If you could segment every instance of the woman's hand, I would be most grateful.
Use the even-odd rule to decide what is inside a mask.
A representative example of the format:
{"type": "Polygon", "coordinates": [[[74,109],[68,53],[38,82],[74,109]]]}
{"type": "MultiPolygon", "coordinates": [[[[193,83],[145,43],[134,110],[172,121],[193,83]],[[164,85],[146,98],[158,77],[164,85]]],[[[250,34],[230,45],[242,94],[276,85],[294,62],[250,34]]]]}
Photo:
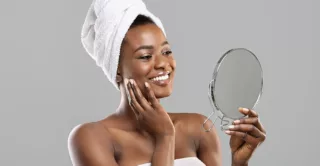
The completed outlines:
{"type": "Polygon", "coordinates": [[[145,98],[134,80],[131,79],[128,83],[127,86],[129,93],[129,97],[131,98],[129,101],[132,109],[136,115],[137,119],[138,119],[141,126],[149,133],[157,139],[158,138],[162,138],[165,136],[174,136],[175,134],[175,129],[170,117],[168,114],[160,104],[158,100],[155,96],[153,91],[151,90],[150,86],[146,81],[145,84],[147,99],[145,98]]]}
{"type": "Polygon", "coordinates": [[[245,115],[249,115],[247,116],[249,117],[238,120],[235,120],[233,123],[226,132],[229,135],[231,135],[230,141],[230,145],[232,153],[232,161],[233,165],[247,165],[249,160],[251,157],[256,148],[266,139],[266,132],[259,120],[258,115],[255,111],[244,108],[240,108],[239,111],[245,115]]]}

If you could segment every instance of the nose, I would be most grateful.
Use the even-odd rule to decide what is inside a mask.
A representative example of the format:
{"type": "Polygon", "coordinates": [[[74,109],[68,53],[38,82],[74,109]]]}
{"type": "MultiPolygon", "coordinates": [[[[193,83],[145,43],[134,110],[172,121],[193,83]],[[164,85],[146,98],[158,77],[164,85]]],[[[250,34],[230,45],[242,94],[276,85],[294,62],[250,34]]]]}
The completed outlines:
{"type": "Polygon", "coordinates": [[[164,71],[170,70],[170,65],[169,60],[166,56],[159,54],[161,55],[157,55],[155,58],[155,68],[157,69],[161,69],[166,70],[164,71]]]}

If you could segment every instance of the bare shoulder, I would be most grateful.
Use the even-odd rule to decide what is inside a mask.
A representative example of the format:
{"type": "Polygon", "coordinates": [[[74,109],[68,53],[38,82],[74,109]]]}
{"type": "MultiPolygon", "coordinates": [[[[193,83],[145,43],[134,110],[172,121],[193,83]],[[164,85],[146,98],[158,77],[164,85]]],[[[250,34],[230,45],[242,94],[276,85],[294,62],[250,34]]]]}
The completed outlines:
{"type": "Polygon", "coordinates": [[[176,113],[178,114],[173,114],[171,115],[173,120],[177,124],[179,130],[184,132],[189,135],[188,136],[189,138],[194,139],[196,147],[198,158],[207,165],[222,165],[221,150],[221,148],[219,138],[216,130],[214,125],[212,128],[209,132],[206,132],[203,128],[207,129],[211,127],[213,125],[211,120],[208,120],[203,126],[203,124],[207,118],[207,116],[197,113],[176,113]]]}
{"type": "Polygon", "coordinates": [[[199,122],[204,119],[205,120],[206,118],[207,117],[199,113],[169,113],[169,115],[174,119],[172,120],[176,120],[184,122],[196,123],[199,122]]]}
{"type": "Polygon", "coordinates": [[[107,140],[107,136],[105,130],[106,130],[102,125],[97,122],[88,122],[90,123],[86,123],[75,126],[71,131],[69,135],[68,140],[69,145],[75,144],[79,145],[83,143],[92,143],[98,141],[106,142],[104,141],[107,140]]]}
{"type": "Polygon", "coordinates": [[[204,115],[199,113],[172,113],[168,114],[170,115],[173,121],[176,125],[177,126],[177,130],[181,131],[187,134],[194,139],[195,139],[196,143],[200,146],[200,140],[208,140],[212,139],[218,141],[218,137],[217,132],[215,128],[215,126],[214,125],[210,131],[211,132],[206,132],[203,128],[203,127],[206,129],[210,128],[213,124],[211,120],[208,120],[205,124],[203,123],[207,120],[207,116],[204,115]]]}
{"type": "Polygon", "coordinates": [[[116,162],[114,158],[113,144],[112,143],[111,137],[107,132],[103,125],[98,122],[91,122],[89,123],[81,124],[74,127],[71,131],[68,138],[68,148],[70,157],[74,166],[90,165],[95,166],[106,164],[112,165],[116,165],[116,162]]]}
{"type": "MultiPolygon", "coordinates": [[[[200,139],[201,135],[202,135],[201,133],[205,131],[202,128],[203,123],[204,123],[207,118],[205,115],[198,113],[170,113],[170,117],[171,116],[173,121],[177,124],[178,130],[182,130],[180,131],[186,132],[190,135],[195,137],[196,138],[200,139]]],[[[205,125],[205,127],[208,127],[208,124],[213,124],[208,121],[205,125]]]]}

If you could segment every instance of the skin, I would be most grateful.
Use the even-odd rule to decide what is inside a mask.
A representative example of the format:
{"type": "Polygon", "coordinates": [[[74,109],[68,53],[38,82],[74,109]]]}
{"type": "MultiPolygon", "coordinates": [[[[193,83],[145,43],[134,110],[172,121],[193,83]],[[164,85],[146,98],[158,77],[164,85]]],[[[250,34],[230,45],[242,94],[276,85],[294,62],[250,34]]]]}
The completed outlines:
{"type": "MultiPolygon", "coordinates": [[[[153,166],[158,165],[173,165],[173,160],[188,157],[197,157],[208,166],[221,166],[222,162],[220,142],[215,127],[209,132],[204,132],[200,127],[207,117],[196,113],[168,113],[159,103],[161,98],[168,97],[172,93],[176,64],[168,42],[160,29],[155,24],[148,24],[144,25],[140,25],[129,30],[125,37],[121,52],[117,78],[119,84],[121,95],[121,99],[120,104],[116,112],[99,121],[82,124],[74,128],[70,134],[69,139],[69,152],[74,166],[124,166],[144,164],[150,162],[153,166]],[[153,83],[150,78],[155,77],[157,73],[163,71],[170,71],[170,83],[166,86],[159,86],[153,83]],[[142,46],[150,46],[146,49],[142,49],[135,51],[142,46]]],[[[257,113],[253,110],[239,109],[239,111],[248,116],[240,121],[235,121],[233,127],[225,132],[231,136],[230,141],[230,147],[232,154],[232,165],[248,165],[249,160],[256,149],[266,138],[265,132],[259,120],[257,113]],[[246,132],[249,133],[244,137],[246,132]]],[[[208,129],[211,123],[206,123],[208,129]]]]}

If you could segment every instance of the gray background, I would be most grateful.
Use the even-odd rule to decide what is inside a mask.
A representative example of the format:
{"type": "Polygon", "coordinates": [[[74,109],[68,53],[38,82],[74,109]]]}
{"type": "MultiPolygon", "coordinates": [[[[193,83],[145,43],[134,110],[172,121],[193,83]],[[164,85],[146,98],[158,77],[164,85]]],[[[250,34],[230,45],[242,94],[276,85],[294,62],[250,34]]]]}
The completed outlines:
{"type": "MultiPolygon", "coordinates": [[[[319,62],[320,20],[319,1],[314,0],[250,1],[188,1],[150,0],[146,2],[150,10],[162,19],[177,60],[177,71],[173,95],[162,102],[168,112],[196,112],[209,115],[212,109],[207,98],[207,88],[215,63],[224,52],[233,47],[245,47],[256,53],[262,64],[265,82],[264,93],[256,110],[260,113],[261,119],[268,133],[266,142],[258,149],[250,161],[250,165],[275,165],[279,166],[292,165],[316,165],[319,152],[318,124],[319,110],[319,65],[315,64],[319,62]]],[[[37,166],[66,166],[71,165],[67,149],[67,138],[70,131],[77,124],[100,119],[114,111],[119,104],[119,94],[108,81],[101,70],[85,52],[80,42],[80,31],[86,13],[91,1],[61,0],[42,1],[38,0],[22,1],[0,1],[0,14],[1,22],[0,41],[1,45],[0,54],[0,166],[32,165],[37,166]]],[[[219,131],[222,147],[224,165],[230,165],[229,136],[219,131]]]]}

